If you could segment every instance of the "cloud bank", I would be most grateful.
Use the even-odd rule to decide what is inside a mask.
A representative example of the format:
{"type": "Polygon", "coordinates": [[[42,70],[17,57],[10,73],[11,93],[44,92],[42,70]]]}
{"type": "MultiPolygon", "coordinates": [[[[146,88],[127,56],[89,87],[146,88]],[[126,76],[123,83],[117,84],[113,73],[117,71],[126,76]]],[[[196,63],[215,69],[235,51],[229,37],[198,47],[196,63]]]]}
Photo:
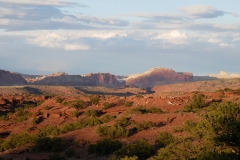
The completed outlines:
{"type": "MultiPolygon", "coordinates": [[[[26,60],[31,61],[38,61],[33,57],[36,56],[50,66],[59,66],[54,68],[57,72],[63,63],[62,68],[71,70],[75,65],[79,68],[91,68],[90,63],[94,58],[95,69],[111,71],[120,66],[127,72],[131,72],[128,68],[133,67],[132,63],[145,70],[154,66],[161,66],[170,68],[179,67],[187,71],[190,66],[199,67],[198,72],[202,69],[201,65],[206,66],[205,70],[211,68],[216,69],[222,60],[232,64],[238,65],[239,54],[240,48],[239,44],[240,30],[240,23],[225,23],[224,17],[229,16],[239,22],[238,14],[218,9],[208,5],[198,5],[178,7],[174,12],[164,13],[160,11],[157,13],[144,12],[128,13],[104,16],[85,14],[83,9],[88,9],[87,5],[81,4],[76,1],[62,0],[52,0],[48,1],[36,0],[10,1],[0,0],[0,68],[11,67],[14,71],[14,68],[7,64],[10,58],[16,64],[15,69],[27,70],[31,63],[31,68],[41,68],[40,72],[49,67],[42,67],[40,62],[30,63],[26,66],[26,60]],[[78,8],[79,12],[75,12],[70,9],[76,7],[78,8]],[[51,60],[55,58],[58,59],[52,64],[51,60]]],[[[237,68],[229,66],[224,65],[230,69],[237,68]]]]}

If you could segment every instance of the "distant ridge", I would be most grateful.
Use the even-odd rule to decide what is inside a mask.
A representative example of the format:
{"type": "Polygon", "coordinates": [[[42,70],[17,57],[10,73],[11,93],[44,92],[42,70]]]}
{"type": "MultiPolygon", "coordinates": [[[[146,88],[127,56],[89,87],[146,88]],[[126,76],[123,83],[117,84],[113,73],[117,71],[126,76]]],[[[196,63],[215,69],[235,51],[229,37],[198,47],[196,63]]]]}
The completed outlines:
{"type": "Polygon", "coordinates": [[[156,85],[169,84],[179,83],[186,82],[192,82],[193,80],[193,74],[189,72],[176,72],[173,70],[168,68],[158,67],[154,67],[156,68],[151,68],[151,69],[141,74],[142,73],[131,75],[123,80],[127,81],[126,82],[126,85],[134,85],[140,87],[152,87],[156,85]]]}
{"type": "Polygon", "coordinates": [[[97,86],[116,87],[120,87],[125,85],[129,86],[133,86],[146,88],[150,88],[154,86],[159,85],[171,84],[188,82],[213,80],[225,78],[240,78],[240,74],[236,74],[234,73],[230,75],[223,71],[218,74],[211,74],[207,76],[193,76],[193,73],[189,72],[177,72],[172,69],[168,68],[160,67],[154,67],[142,73],[133,74],[128,76],[122,76],[120,75],[116,76],[110,73],[91,73],[79,75],[70,75],[65,72],[58,72],[48,75],[30,75],[18,73],[11,73],[7,71],[1,70],[1,80],[0,85],[21,85],[25,84],[40,85],[63,86],[97,86]]]}
{"type": "Polygon", "coordinates": [[[12,73],[8,72],[10,71],[1,70],[0,68],[0,86],[18,85],[23,85],[27,84],[27,82],[20,74],[12,73]]]}
{"type": "Polygon", "coordinates": [[[121,85],[121,83],[117,81],[117,77],[116,76],[109,73],[96,73],[94,74],[92,73],[84,75],[69,75],[66,73],[62,72],[58,72],[53,74],[52,74],[43,78],[36,81],[34,81],[31,83],[29,84],[39,85],[43,85],[62,86],[102,86],[117,87],[121,85]]]}

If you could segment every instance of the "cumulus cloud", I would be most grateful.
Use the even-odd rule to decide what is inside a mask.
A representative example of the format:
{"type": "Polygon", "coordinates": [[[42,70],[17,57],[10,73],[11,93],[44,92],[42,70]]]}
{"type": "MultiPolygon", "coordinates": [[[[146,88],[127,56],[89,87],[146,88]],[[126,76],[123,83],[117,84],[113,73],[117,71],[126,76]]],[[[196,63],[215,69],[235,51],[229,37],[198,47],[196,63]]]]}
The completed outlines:
{"type": "Polygon", "coordinates": [[[72,51],[79,50],[89,50],[90,48],[90,47],[86,45],[72,44],[66,44],[64,48],[66,50],[72,51]]]}
{"type": "Polygon", "coordinates": [[[204,5],[195,5],[191,6],[188,6],[180,8],[179,11],[183,12],[195,18],[214,18],[222,16],[226,14],[229,14],[235,17],[238,17],[238,15],[234,13],[227,12],[219,10],[210,6],[204,5]]]}
{"type": "Polygon", "coordinates": [[[73,44],[69,43],[69,38],[59,34],[55,33],[50,33],[52,34],[42,35],[41,35],[37,37],[34,39],[28,39],[28,42],[35,45],[44,47],[57,49],[72,50],[87,50],[91,48],[88,45],[80,44],[80,41],[77,45],[76,42],[73,44]]]}
{"type": "Polygon", "coordinates": [[[225,48],[223,47],[228,47],[230,45],[226,43],[220,43],[219,46],[225,48]]]}
{"type": "Polygon", "coordinates": [[[222,71],[218,74],[214,73],[209,75],[209,77],[223,78],[240,78],[240,74],[233,73],[229,75],[227,72],[223,71],[222,71]]]}
{"type": "Polygon", "coordinates": [[[221,42],[221,40],[219,39],[210,38],[208,41],[209,43],[216,44],[221,42]]]}
{"type": "Polygon", "coordinates": [[[170,43],[177,44],[186,44],[186,40],[188,39],[188,35],[184,32],[180,32],[179,30],[174,30],[169,32],[168,32],[160,34],[159,34],[155,37],[151,38],[154,40],[164,40],[170,43]]]}

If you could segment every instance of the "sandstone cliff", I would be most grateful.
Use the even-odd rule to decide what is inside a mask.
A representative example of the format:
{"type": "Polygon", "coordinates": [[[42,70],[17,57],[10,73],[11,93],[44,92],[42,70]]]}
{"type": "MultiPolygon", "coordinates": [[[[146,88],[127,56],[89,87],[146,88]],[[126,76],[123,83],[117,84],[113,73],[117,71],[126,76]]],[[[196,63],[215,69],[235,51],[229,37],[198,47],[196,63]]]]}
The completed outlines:
{"type": "Polygon", "coordinates": [[[8,72],[10,71],[0,70],[0,86],[17,85],[23,85],[27,84],[27,82],[21,75],[13,73],[8,72]]]}
{"type": "Polygon", "coordinates": [[[119,86],[121,85],[118,81],[116,76],[108,73],[94,73],[96,74],[91,73],[84,76],[87,77],[92,80],[94,81],[96,86],[119,86]]]}
{"type": "Polygon", "coordinates": [[[174,70],[170,69],[163,68],[157,67],[158,68],[153,68],[148,71],[144,72],[146,73],[140,74],[132,75],[125,79],[126,81],[126,85],[134,85],[140,87],[144,87],[144,88],[148,87],[152,87],[156,85],[166,84],[170,84],[186,82],[191,82],[193,81],[193,77],[192,73],[186,72],[175,72],[174,70]]]}
{"type": "Polygon", "coordinates": [[[45,78],[38,81],[36,81],[30,84],[39,85],[43,85],[60,86],[94,86],[94,81],[93,81],[88,78],[83,77],[79,75],[63,75],[59,76],[50,76],[45,78]]]}
{"type": "Polygon", "coordinates": [[[112,75],[108,73],[99,73],[93,74],[91,73],[86,75],[80,76],[82,75],[67,75],[66,73],[62,74],[59,73],[53,74],[50,75],[45,77],[46,78],[30,83],[32,84],[39,85],[43,85],[62,86],[110,86],[115,87],[120,86],[120,84],[117,80],[116,76],[112,75]]]}

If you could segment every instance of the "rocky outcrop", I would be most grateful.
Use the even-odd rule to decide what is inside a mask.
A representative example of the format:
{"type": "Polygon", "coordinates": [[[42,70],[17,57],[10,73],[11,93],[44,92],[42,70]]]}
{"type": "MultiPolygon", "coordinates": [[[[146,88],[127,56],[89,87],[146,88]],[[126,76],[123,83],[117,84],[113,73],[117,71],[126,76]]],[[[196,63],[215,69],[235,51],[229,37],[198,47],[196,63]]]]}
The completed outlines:
{"type": "Polygon", "coordinates": [[[91,74],[83,75],[76,75],[58,74],[52,74],[38,81],[36,81],[30,84],[40,85],[44,85],[61,86],[109,86],[116,87],[121,85],[122,84],[118,82],[116,76],[112,75],[108,73],[98,73],[94,74],[90,73],[91,74]]]}
{"type": "Polygon", "coordinates": [[[20,74],[28,83],[32,83],[38,81],[39,81],[47,77],[48,76],[42,75],[34,75],[20,74]]]}
{"type": "Polygon", "coordinates": [[[95,82],[88,78],[80,76],[81,75],[63,75],[59,76],[50,76],[45,78],[38,81],[36,81],[30,84],[39,85],[43,85],[60,86],[94,86],[95,84],[95,82]]]}
{"type": "Polygon", "coordinates": [[[9,71],[1,70],[0,71],[0,86],[18,85],[23,85],[27,84],[27,82],[20,74],[10,73],[9,71]]]}
{"type": "Polygon", "coordinates": [[[156,67],[158,68],[153,68],[146,72],[142,74],[132,75],[125,79],[126,81],[126,85],[134,85],[140,87],[144,87],[144,88],[148,87],[152,87],[156,85],[166,84],[170,84],[188,82],[192,82],[193,80],[193,74],[188,72],[175,72],[175,71],[171,69],[156,67]]]}
{"type": "Polygon", "coordinates": [[[95,82],[95,85],[98,86],[120,86],[120,83],[118,81],[116,76],[108,73],[94,73],[96,74],[91,73],[84,76],[90,79],[95,82]]]}

